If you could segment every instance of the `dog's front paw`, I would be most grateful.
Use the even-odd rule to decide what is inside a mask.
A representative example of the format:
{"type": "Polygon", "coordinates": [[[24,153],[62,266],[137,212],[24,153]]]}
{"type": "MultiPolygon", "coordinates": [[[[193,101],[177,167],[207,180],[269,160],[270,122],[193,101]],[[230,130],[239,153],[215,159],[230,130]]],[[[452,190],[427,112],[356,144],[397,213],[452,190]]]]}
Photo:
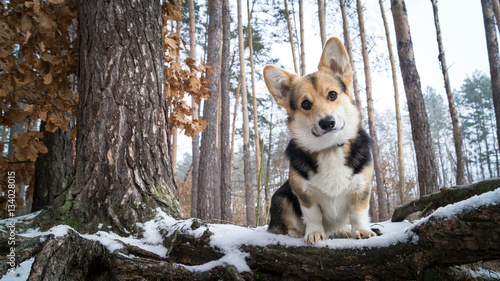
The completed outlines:
{"type": "Polygon", "coordinates": [[[356,239],[364,239],[373,237],[378,236],[373,231],[369,230],[364,230],[354,231],[353,229],[352,233],[352,237],[356,239]]]}
{"type": "Polygon", "coordinates": [[[310,233],[306,233],[306,236],[305,234],[304,239],[305,243],[310,244],[314,244],[318,241],[326,239],[326,236],[324,232],[318,231],[314,231],[310,233]]]}

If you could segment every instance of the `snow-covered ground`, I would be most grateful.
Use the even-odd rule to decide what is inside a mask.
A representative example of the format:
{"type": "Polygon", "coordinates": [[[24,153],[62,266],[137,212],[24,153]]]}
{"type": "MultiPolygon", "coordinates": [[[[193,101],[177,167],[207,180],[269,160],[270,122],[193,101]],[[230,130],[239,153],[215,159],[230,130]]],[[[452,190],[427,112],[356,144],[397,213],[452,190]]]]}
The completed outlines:
{"type": "MultiPolygon", "coordinates": [[[[112,232],[103,230],[93,234],[80,234],[83,238],[98,241],[102,244],[111,252],[122,248],[123,244],[118,241],[136,246],[165,257],[168,251],[163,244],[163,237],[160,233],[166,231],[169,235],[177,231],[198,237],[202,235],[205,230],[209,229],[213,234],[210,239],[210,244],[218,248],[223,252],[224,256],[218,260],[195,266],[186,266],[187,270],[198,271],[204,271],[220,265],[232,264],[241,272],[250,270],[245,259],[248,254],[240,250],[241,245],[252,245],[265,247],[271,245],[322,247],[327,247],[332,249],[384,247],[402,242],[418,242],[418,238],[411,229],[425,222],[431,217],[447,218],[455,216],[466,210],[476,209],[485,206],[500,204],[500,188],[497,189],[439,209],[429,216],[413,223],[407,222],[394,223],[389,221],[372,224],[372,228],[378,228],[383,235],[364,240],[346,239],[329,239],[319,242],[314,245],[306,245],[302,239],[294,238],[284,235],[277,235],[269,233],[266,226],[252,228],[223,224],[209,224],[192,230],[193,219],[177,220],[169,216],[157,208],[156,218],[140,225],[144,230],[143,238],[123,237],[112,232]]],[[[58,225],[45,232],[33,228],[16,234],[25,237],[41,237],[48,234],[52,234],[57,237],[65,235],[71,227],[64,225],[58,225]]],[[[26,280],[34,258],[33,258],[18,265],[14,274],[10,273],[4,275],[0,281],[11,280],[26,280]]],[[[8,231],[7,226],[13,223],[20,224],[34,218],[38,213],[34,213],[26,216],[8,219],[0,220],[0,231],[8,231]]]]}

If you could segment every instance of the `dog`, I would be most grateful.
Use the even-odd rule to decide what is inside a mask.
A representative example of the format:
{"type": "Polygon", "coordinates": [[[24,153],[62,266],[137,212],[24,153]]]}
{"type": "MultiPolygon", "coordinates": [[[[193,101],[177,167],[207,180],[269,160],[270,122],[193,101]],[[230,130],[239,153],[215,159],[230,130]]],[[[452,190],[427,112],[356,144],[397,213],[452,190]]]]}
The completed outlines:
{"type": "Polygon", "coordinates": [[[352,71],[345,48],[338,38],[332,37],[325,44],[318,67],[318,71],[305,76],[299,77],[275,66],[267,65],[263,71],[266,86],[279,106],[286,110],[291,138],[285,152],[290,162],[289,179],[274,194],[271,198],[269,232],[277,234],[287,234],[292,237],[303,238],[306,243],[313,244],[326,238],[337,237],[362,239],[377,236],[370,230],[368,213],[370,197],[372,188],[373,166],[371,151],[371,138],[360,126],[360,115],[352,98],[352,71]]]}

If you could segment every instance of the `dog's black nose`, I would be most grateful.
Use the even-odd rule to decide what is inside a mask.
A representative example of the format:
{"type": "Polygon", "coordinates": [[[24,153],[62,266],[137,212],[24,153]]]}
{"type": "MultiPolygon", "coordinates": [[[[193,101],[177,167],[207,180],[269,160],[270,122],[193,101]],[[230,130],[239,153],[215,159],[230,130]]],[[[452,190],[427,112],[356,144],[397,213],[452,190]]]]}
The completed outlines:
{"type": "Polygon", "coordinates": [[[335,126],[335,120],[333,116],[326,116],[326,117],[320,120],[319,123],[320,128],[324,130],[324,131],[328,131],[333,130],[333,129],[335,126]]]}

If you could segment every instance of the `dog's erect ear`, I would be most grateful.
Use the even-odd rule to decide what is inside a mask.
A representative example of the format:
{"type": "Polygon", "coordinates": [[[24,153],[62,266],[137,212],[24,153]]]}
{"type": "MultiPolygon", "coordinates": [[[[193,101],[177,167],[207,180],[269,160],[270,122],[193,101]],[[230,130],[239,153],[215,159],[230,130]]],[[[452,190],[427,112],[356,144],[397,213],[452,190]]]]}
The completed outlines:
{"type": "Polygon", "coordinates": [[[346,51],[342,43],[338,38],[332,37],[327,42],[324,47],[322,55],[318,66],[318,70],[323,71],[331,71],[341,76],[346,79],[351,79],[352,73],[351,67],[349,63],[349,59],[346,51]]]}
{"type": "Polygon", "coordinates": [[[292,80],[296,79],[296,75],[290,73],[275,66],[268,65],[263,69],[264,78],[266,85],[270,92],[273,96],[279,106],[285,107],[285,108],[289,106],[289,102],[288,102],[291,89],[292,80]]]}

